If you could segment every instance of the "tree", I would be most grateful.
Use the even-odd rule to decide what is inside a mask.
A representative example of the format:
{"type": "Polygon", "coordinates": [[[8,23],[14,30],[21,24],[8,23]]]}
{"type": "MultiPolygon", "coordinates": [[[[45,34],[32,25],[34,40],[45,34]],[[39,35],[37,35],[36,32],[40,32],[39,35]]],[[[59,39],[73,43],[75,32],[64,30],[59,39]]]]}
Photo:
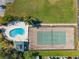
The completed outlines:
{"type": "Polygon", "coordinates": [[[5,5],[1,5],[0,8],[1,6],[4,10],[6,7],[5,5]]]}
{"type": "Polygon", "coordinates": [[[0,58],[3,59],[4,59],[4,53],[3,49],[0,49],[0,58]]]}
{"type": "Polygon", "coordinates": [[[35,51],[31,54],[34,56],[38,56],[39,54],[39,52],[35,51]]]}
{"type": "Polygon", "coordinates": [[[28,16],[24,17],[24,21],[25,23],[30,25],[31,23],[31,19],[30,21],[31,16],[26,17],[28,16]]]}
{"type": "Polygon", "coordinates": [[[39,55],[39,52],[37,51],[27,51],[26,56],[30,59],[35,59],[35,57],[39,55]]]}
{"type": "Polygon", "coordinates": [[[28,22],[28,24],[33,26],[34,27],[40,28],[38,27],[42,26],[39,24],[43,22],[41,21],[37,18],[30,16],[24,18],[24,22],[27,24],[28,22]]]}
{"type": "Polygon", "coordinates": [[[2,18],[6,21],[4,22],[8,22],[12,20],[13,20],[13,16],[9,15],[6,15],[2,18]]]}

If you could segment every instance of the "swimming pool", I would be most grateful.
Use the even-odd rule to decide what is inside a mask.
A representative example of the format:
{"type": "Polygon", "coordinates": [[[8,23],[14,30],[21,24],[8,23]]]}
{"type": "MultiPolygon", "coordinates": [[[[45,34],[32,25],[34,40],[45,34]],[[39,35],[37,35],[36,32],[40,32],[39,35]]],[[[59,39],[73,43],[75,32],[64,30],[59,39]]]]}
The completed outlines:
{"type": "Polygon", "coordinates": [[[16,29],[12,29],[9,33],[10,36],[12,37],[16,37],[18,35],[23,35],[24,33],[25,32],[23,28],[14,28],[16,29]]]}

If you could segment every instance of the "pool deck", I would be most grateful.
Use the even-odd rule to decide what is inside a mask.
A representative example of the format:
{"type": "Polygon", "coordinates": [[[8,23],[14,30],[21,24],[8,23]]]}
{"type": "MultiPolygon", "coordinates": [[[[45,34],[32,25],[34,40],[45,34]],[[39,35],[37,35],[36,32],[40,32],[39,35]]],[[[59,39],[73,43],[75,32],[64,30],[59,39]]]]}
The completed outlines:
{"type": "Polygon", "coordinates": [[[4,28],[6,29],[5,33],[7,37],[8,40],[19,41],[28,41],[28,26],[27,24],[26,26],[24,22],[20,22],[14,25],[10,25],[4,28]],[[17,28],[23,28],[25,32],[24,33],[24,34],[20,36],[21,35],[19,35],[15,37],[14,38],[9,35],[9,34],[12,29],[16,29],[17,28]]]}

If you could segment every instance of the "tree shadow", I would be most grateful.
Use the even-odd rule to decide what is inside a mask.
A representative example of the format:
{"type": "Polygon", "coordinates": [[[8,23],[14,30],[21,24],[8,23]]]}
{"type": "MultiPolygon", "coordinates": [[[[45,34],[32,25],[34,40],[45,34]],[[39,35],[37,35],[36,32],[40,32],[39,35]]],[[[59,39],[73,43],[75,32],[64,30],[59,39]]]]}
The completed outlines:
{"type": "Polygon", "coordinates": [[[32,27],[36,27],[37,28],[41,27],[41,25],[42,21],[40,19],[30,16],[29,16],[27,20],[28,24],[32,25],[32,27]]]}
{"type": "Polygon", "coordinates": [[[32,20],[33,25],[32,23],[33,28],[34,27],[38,27],[37,28],[41,27],[42,20],[41,22],[37,17],[36,20],[32,20]]]}

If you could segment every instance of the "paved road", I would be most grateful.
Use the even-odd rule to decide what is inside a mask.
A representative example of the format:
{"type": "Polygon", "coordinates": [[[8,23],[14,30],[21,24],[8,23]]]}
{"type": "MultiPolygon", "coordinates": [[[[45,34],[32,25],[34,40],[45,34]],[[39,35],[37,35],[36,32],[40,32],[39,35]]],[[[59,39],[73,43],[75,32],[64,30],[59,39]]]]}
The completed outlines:
{"type": "MultiPolygon", "coordinates": [[[[78,25],[78,38],[79,38],[79,0],[76,0],[76,6],[77,6],[77,25],[78,25]]],[[[78,40],[79,40],[79,39],[78,40]]]]}
{"type": "Polygon", "coordinates": [[[77,16],[78,28],[78,39],[79,37],[79,12],[77,12],[77,16]]]}
{"type": "MultiPolygon", "coordinates": [[[[79,38],[79,0],[77,0],[77,23],[78,23],[78,38],[79,38]]],[[[79,40],[79,39],[78,40],[79,40]]]]}
{"type": "Polygon", "coordinates": [[[79,10],[79,0],[77,0],[77,7],[79,10]]]}

